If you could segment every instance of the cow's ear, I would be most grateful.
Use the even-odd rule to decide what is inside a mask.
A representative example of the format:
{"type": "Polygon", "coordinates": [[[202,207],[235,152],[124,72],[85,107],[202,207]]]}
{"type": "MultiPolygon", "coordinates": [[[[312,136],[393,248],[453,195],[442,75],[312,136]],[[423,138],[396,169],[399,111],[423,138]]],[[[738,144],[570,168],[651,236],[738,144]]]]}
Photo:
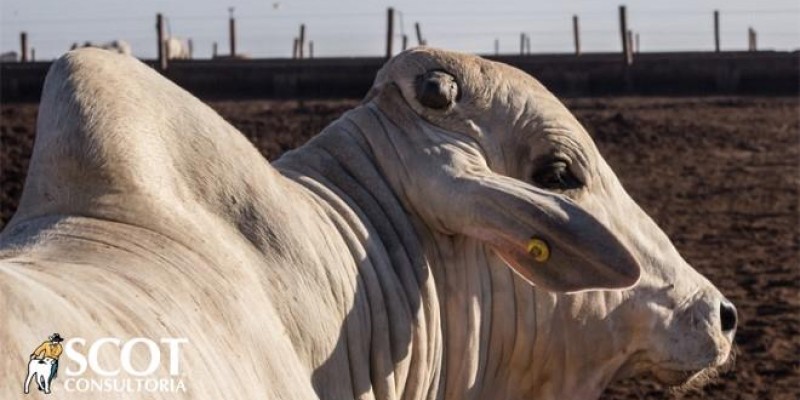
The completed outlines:
{"type": "MultiPolygon", "coordinates": [[[[630,287],[638,281],[640,274],[639,264],[617,236],[589,213],[566,197],[539,189],[519,180],[493,173],[475,148],[460,141],[460,136],[427,121],[425,110],[419,116],[416,106],[401,93],[409,88],[392,84],[375,91],[371,98],[392,124],[387,124],[392,135],[392,147],[385,149],[379,145],[373,148],[388,151],[382,155],[389,159],[400,156],[404,173],[393,175],[394,186],[402,189],[414,213],[424,220],[428,227],[446,234],[462,234],[485,242],[521,276],[533,284],[553,291],[570,292],[594,289],[614,289],[630,287]],[[547,257],[531,253],[545,248],[547,257]],[[531,247],[532,238],[541,242],[531,247]]],[[[467,132],[469,128],[465,126],[460,132],[467,132]]]]}
{"type": "MultiPolygon", "coordinates": [[[[461,206],[470,210],[466,219],[446,221],[451,228],[485,242],[512,268],[521,276],[533,284],[552,291],[569,292],[598,289],[619,289],[631,287],[637,283],[641,272],[639,264],[630,251],[614,233],[588,212],[566,197],[539,189],[508,177],[493,174],[479,179],[469,179],[464,182],[466,195],[461,206]]],[[[459,218],[450,213],[447,218],[459,218]]]]}

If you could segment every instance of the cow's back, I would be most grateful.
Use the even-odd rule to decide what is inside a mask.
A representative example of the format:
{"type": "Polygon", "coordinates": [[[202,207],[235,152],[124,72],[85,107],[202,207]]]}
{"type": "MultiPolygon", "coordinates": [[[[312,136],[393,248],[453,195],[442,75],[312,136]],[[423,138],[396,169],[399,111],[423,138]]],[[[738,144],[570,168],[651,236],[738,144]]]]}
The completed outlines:
{"type": "MultiPolygon", "coordinates": [[[[157,393],[155,398],[313,398],[307,372],[299,363],[265,292],[252,282],[259,280],[250,269],[217,265],[220,261],[151,231],[123,224],[78,217],[49,217],[17,225],[13,241],[6,240],[0,250],[0,309],[7,310],[6,322],[0,329],[3,357],[0,366],[0,398],[15,398],[22,390],[29,354],[50,333],[59,332],[67,339],[84,338],[87,345],[75,348],[85,356],[91,344],[102,338],[120,338],[123,342],[134,338],[147,338],[157,343],[163,338],[187,338],[187,343],[180,345],[180,378],[185,384],[187,391],[157,393]]],[[[105,379],[90,369],[78,376],[71,377],[65,369],[75,370],[80,366],[62,353],[58,380],[75,379],[105,379]]],[[[99,364],[110,371],[121,366],[118,348],[106,345],[100,353],[99,364]]],[[[170,378],[167,346],[161,345],[162,361],[151,377],[170,378]]],[[[149,360],[146,351],[136,351],[132,362],[141,372],[149,360]]],[[[130,398],[126,393],[92,392],[88,398],[130,398]]],[[[134,378],[123,371],[116,379],[134,378]]]]}

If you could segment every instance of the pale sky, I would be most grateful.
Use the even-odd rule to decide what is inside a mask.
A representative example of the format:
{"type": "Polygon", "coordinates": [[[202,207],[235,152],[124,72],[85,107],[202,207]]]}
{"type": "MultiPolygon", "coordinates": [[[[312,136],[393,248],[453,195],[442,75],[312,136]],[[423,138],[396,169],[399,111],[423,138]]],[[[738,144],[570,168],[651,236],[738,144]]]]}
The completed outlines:
{"type": "MultiPolygon", "coordinates": [[[[385,53],[386,7],[393,6],[397,11],[395,49],[400,47],[399,35],[403,31],[409,35],[409,42],[415,45],[414,22],[420,22],[429,45],[463,51],[487,54],[494,53],[494,39],[499,39],[501,53],[518,53],[520,32],[526,32],[531,38],[532,53],[566,53],[572,51],[572,14],[580,17],[582,50],[586,52],[617,51],[621,48],[618,27],[618,7],[623,1],[589,0],[540,1],[506,0],[483,1],[469,0],[417,0],[373,1],[339,0],[323,1],[301,0],[211,0],[181,1],[133,0],[0,0],[0,52],[19,50],[19,31],[27,31],[30,44],[39,60],[57,58],[74,42],[124,40],[130,43],[136,56],[152,59],[156,53],[155,14],[160,11],[167,17],[172,35],[193,39],[196,57],[210,57],[213,42],[218,41],[220,53],[228,53],[227,24],[228,6],[235,7],[238,35],[237,51],[255,57],[289,57],[300,23],[306,23],[307,38],[314,41],[315,56],[379,56],[385,53]]],[[[721,44],[723,50],[745,50],[747,46],[747,28],[752,27],[758,32],[758,49],[795,50],[800,48],[800,0],[675,0],[667,1],[627,0],[629,27],[639,33],[642,51],[694,51],[713,50],[713,9],[721,12],[721,44]]]]}

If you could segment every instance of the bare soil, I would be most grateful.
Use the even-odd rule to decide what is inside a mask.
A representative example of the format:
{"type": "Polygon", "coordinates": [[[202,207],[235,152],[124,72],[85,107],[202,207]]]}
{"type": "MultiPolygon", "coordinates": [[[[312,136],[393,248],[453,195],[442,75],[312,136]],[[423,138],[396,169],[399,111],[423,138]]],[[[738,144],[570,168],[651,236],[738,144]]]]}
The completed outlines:
{"type": "MultiPolygon", "coordinates": [[[[716,399],[800,399],[800,215],[798,211],[800,180],[800,100],[791,98],[628,98],[567,100],[568,105],[587,128],[629,192],[664,229],[687,260],[721,289],[738,307],[741,322],[736,339],[738,356],[734,368],[700,391],[675,394],[646,379],[629,380],[610,387],[603,399],[711,398],[716,399]]],[[[210,105],[244,133],[269,160],[301,144],[357,102],[343,101],[279,101],[215,102],[210,105]]],[[[0,228],[12,217],[20,194],[35,134],[36,105],[0,105],[0,228]]]]}

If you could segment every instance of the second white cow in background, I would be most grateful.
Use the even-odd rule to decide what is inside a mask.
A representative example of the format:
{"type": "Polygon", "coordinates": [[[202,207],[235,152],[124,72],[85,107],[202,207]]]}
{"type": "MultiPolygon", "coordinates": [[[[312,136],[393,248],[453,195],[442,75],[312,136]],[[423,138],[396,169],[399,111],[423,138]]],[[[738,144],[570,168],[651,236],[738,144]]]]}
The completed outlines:
{"type": "Polygon", "coordinates": [[[8,51],[10,52],[5,52],[1,54],[0,55],[0,62],[15,62],[19,60],[19,55],[17,52],[13,51],[8,51]]]}
{"type": "Polygon", "coordinates": [[[177,37],[172,36],[165,40],[166,50],[168,59],[192,59],[192,48],[191,41],[177,37]]]}
{"type": "MultiPolygon", "coordinates": [[[[168,59],[192,59],[192,44],[190,39],[184,39],[173,36],[164,40],[165,51],[168,59]]],[[[80,47],[86,48],[91,47],[107,50],[125,55],[132,56],[132,49],[129,43],[123,40],[114,40],[103,43],[99,43],[87,41],[80,45],[77,43],[72,43],[71,50],[74,50],[80,47]]]]}

